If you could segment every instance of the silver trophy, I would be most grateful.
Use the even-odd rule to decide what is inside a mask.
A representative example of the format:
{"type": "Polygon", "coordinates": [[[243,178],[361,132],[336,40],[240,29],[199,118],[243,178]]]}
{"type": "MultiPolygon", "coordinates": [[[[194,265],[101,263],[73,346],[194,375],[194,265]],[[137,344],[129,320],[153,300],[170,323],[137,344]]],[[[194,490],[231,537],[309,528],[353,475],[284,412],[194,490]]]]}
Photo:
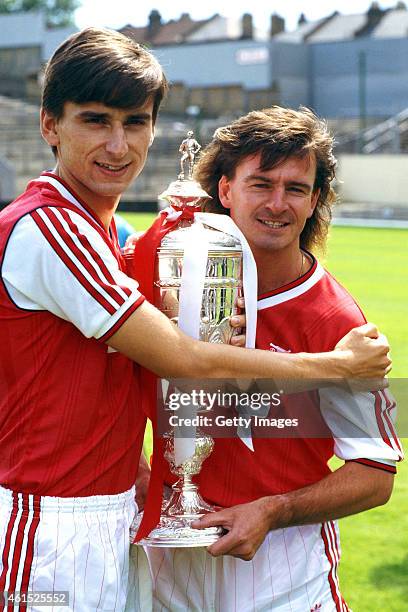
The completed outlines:
{"type": "MultiPolygon", "coordinates": [[[[216,527],[198,530],[191,527],[191,523],[205,514],[218,509],[205,502],[192,478],[200,472],[202,464],[212,451],[214,444],[212,437],[196,428],[194,453],[177,465],[175,447],[181,440],[171,432],[165,435],[165,457],[169,464],[172,473],[178,477],[178,481],[173,485],[170,499],[163,501],[161,517],[158,526],[138,544],[160,547],[184,547],[207,546],[216,541],[222,534],[222,528],[216,527]]],[[[237,238],[204,224],[204,231],[208,249],[204,286],[201,299],[199,330],[199,339],[208,342],[229,343],[233,332],[228,319],[237,312],[237,298],[242,294],[242,246],[237,238]]],[[[179,324],[179,309],[185,250],[194,221],[193,214],[181,216],[179,223],[164,237],[157,251],[155,269],[154,304],[175,323],[179,324]]],[[[200,199],[210,197],[193,178],[194,156],[201,147],[193,138],[190,131],[180,147],[181,157],[181,174],[159,197],[166,200],[175,211],[192,210],[199,211],[198,203],[200,199]],[[187,179],[183,167],[188,162],[187,179]]],[[[140,520],[133,528],[131,536],[136,533],[140,520]]]]}

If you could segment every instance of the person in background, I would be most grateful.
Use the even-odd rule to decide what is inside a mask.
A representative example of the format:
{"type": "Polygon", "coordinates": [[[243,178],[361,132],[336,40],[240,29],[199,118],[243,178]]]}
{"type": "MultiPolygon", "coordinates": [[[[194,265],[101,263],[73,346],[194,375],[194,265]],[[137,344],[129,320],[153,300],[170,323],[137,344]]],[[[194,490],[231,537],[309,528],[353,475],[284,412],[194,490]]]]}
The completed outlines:
{"type": "Polygon", "coordinates": [[[114,216],[115,222],[118,238],[119,245],[122,250],[124,248],[127,239],[130,235],[134,234],[135,230],[129,222],[125,219],[119,214],[117,212],[114,216]]]}

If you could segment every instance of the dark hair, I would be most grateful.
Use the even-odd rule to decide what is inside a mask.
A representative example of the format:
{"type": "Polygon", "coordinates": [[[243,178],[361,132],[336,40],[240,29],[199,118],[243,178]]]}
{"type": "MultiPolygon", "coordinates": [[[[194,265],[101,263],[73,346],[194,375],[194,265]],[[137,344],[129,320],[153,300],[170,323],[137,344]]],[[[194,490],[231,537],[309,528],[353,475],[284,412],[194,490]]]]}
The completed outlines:
{"type": "Polygon", "coordinates": [[[81,103],[92,102],[99,102],[111,107],[126,108],[141,106],[152,96],[153,102],[153,122],[156,119],[160,104],[168,89],[167,80],[160,65],[154,56],[136,42],[118,32],[106,29],[87,28],[71,36],[58,47],[46,66],[42,99],[42,107],[57,119],[62,118],[65,102],[81,103]]]}
{"type": "Polygon", "coordinates": [[[298,111],[277,106],[271,108],[251,112],[228,125],[217,129],[210,144],[204,149],[195,169],[195,177],[213,199],[204,201],[204,209],[208,212],[229,214],[228,210],[223,207],[218,197],[218,183],[222,176],[232,179],[239,164],[248,157],[260,153],[260,167],[262,171],[268,170],[291,157],[303,157],[311,155],[316,159],[316,174],[313,190],[320,190],[320,195],[312,217],[307,220],[300,237],[301,248],[310,249],[313,245],[323,249],[331,219],[331,209],[336,197],[330,183],[335,177],[336,161],[332,151],[333,139],[328,131],[326,123],[320,119],[308,108],[302,106],[298,111]]]}

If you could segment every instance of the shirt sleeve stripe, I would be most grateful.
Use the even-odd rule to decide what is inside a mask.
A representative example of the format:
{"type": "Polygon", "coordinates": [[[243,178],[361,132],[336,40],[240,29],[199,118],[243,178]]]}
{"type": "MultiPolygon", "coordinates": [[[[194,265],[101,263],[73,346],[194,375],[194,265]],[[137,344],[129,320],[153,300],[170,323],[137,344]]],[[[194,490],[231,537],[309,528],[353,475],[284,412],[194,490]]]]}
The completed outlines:
{"type": "Polygon", "coordinates": [[[118,310],[107,299],[96,290],[96,288],[77,267],[72,262],[53,235],[40,215],[38,211],[34,211],[30,214],[40,230],[55,252],[75,277],[88,292],[109,314],[113,315],[118,310]]]}
{"type": "Polygon", "coordinates": [[[59,209],[58,211],[66,222],[72,232],[78,239],[86,251],[89,252],[92,258],[97,264],[108,283],[115,285],[120,288],[120,290],[124,292],[126,297],[129,297],[133,293],[129,287],[117,285],[117,283],[100,255],[93,247],[86,236],[80,232],[77,226],[72,219],[67,211],[63,209],[59,209]]]}
{"type": "Polygon", "coordinates": [[[133,305],[127,310],[124,313],[116,323],[102,336],[98,338],[98,341],[105,342],[118,330],[135,310],[145,301],[145,296],[141,295],[133,305]]]}
{"type": "Polygon", "coordinates": [[[392,446],[384,425],[384,421],[382,411],[382,396],[377,392],[374,393],[375,401],[375,411],[377,423],[381,436],[383,440],[388,446],[392,446]]]}
{"type": "Polygon", "coordinates": [[[379,391],[374,393],[375,399],[375,410],[377,422],[382,439],[392,449],[397,451],[400,456],[402,456],[402,449],[399,442],[392,422],[389,414],[394,407],[395,409],[395,404],[384,391],[379,391]]]}
{"type": "Polygon", "coordinates": [[[120,292],[116,286],[112,286],[103,276],[99,267],[92,256],[87,250],[83,250],[77,243],[78,239],[78,234],[71,235],[66,229],[61,221],[58,217],[59,211],[48,208],[43,208],[38,214],[45,213],[49,222],[49,228],[58,240],[74,264],[78,265],[80,263],[90,277],[90,281],[94,283],[107,294],[105,297],[110,296],[110,301],[114,307],[118,308],[123,305],[128,296],[120,292]]]}
{"type": "Polygon", "coordinates": [[[385,404],[385,409],[383,413],[391,436],[391,441],[396,448],[400,454],[403,454],[402,447],[398,438],[394,425],[392,421],[391,412],[396,408],[396,404],[392,397],[383,390],[379,392],[382,396],[384,400],[385,404]]]}
{"type": "Polygon", "coordinates": [[[362,464],[371,467],[378,469],[380,469],[393,474],[396,474],[397,471],[395,466],[390,465],[385,463],[380,463],[382,462],[363,458],[358,458],[354,459],[351,459],[346,462],[350,461],[362,464]]]}

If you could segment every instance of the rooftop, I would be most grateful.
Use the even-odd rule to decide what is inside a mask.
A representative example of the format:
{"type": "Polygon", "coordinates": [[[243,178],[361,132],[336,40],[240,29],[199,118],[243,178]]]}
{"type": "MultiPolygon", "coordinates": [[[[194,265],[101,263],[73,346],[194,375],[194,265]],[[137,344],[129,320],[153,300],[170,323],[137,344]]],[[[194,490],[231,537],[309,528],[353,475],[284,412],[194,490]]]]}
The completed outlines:
{"type": "Polygon", "coordinates": [[[301,24],[296,30],[292,31],[285,31],[278,34],[274,37],[274,40],[282,42],[297,43],[302,43],[305,39],[309,37],[311,33],[321,26],[325,22],[326,18],[322,18],[314,21],[307,21],[301,24]]]}
{"type": "Polygon", "coordinates": [[[268,37],[267,29],[263,30],[255,27],[252,22],[252,16],[248,14],[244,15],[240,18],[234,17],[224,17],[216,13],[207,19],[199,20],[193,20],[188,13],[183,13],[179,19],[164,22],[159,12],[154,9],[150,13],[147,26],[141,27],[136,27],[129,24],[119,30],[139,43],[154,46],[169,45],[184,42],[205,42],[213,40],[252,38],[261,40],[268,37]]]}
{"type": "Polygon", "coordinates": [[[372,35],[375,38],[393,38],[408,37],[408,11],[405,9],[400,9],[391,11],[385,15],[378,26],[377,26],[372,35]]]}
{"type": "Polygon", "coordinates": [[[335,14],[319,29],[308,37],[308,42],[318,43],[319,42],[326,42],[340,40],[349,40],[355,38],[356,34],[365,24],[367,19],[365,14],[359,14],[347,15],[335,14]]]}
{"type": "Polygon", "coordinates": [[[274,38],[280,42],[297,43],[313,43],[343,41],[366,37],[381,38],[404,38],[408,36],[408,12],[404,2],[399,2],[392,8],[381,9],[374,1],[365,13],[345,15],[335,12],[325,18],[314,21],[303,21],[304,17],[296,30],[289,32],[282,32],[274,38]]]}
{"type": "Polygon", "coordinates": [[[205,24],[217,17],[216,15],[204,20],[194,21],[188,13],[183,13],[178,20],[171,20],[168,22],[162,22],[160,14],[156,11],[152,11],[149,18],[149,24],[143,27],[135,27],[129,24],[120,29],[121,32],[140,43],[149,44],[159,46],[159,45],[172,44],[184,41],[188,35],[196,31],[205,24]]]}

